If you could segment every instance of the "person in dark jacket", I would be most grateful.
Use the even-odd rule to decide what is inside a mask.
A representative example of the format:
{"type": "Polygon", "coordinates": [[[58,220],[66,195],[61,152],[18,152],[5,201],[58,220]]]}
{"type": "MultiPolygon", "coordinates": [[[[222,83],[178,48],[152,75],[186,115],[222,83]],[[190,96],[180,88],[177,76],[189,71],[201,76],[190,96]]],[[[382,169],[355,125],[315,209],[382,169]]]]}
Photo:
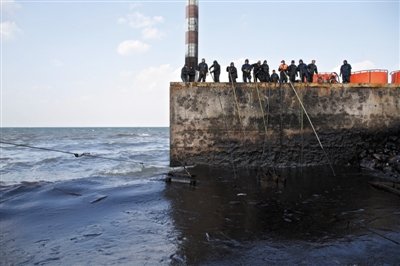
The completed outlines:
{"type": "Polygon", "coordinates": [[[261,71],[261,61],[258,61],[258,62],[252,65],[253,69],[253,72],[254,82],[257,82],[257,78],[260,82],[261,81],[260,77],[261,71]]]}
{"type": "Polygon", "coordinates": [[[295,60],[292,60],[290,65],[288,67],[288,73],[290,82],[294,83],[296,79],[297,73],[297,66],[295,64],[295,60]]]}
{"type": "Polygon", "coordinates": [[[208,66],[205,62],[205,59],[203,58],[201,63],[198,66],[199,75],[198,82],[203,81],[201,82],[205,82],[206,80],[206,76],[208,72],[208,66]]]}
{"type": "Polygon", "coordinates": [[[214,81],[215,82],[219,82],[220,72],[221,72],[220,70],[220,66],[216,60],[215,60],[209,69],[210,71],[210,74],[213,74],[214,78],[213,77],[214,81]],[[212,69],[214,70],[211,71],[211,69],[212,69]]]}
{"type": "Polygon", "coordinates": [[[315,60],[311,60],[313,61],[308,65],[308,82],[312,83],[313,81],[313,79],[314,73],[318,75],[317,65],[316,67],[315,62],[315,60]]]}
{"type": "Polygon", "coordinates": [[[299,60],[299,66],[298,64],[297,70],[299,73],[300,78],[300,82],[306,82],[308,79],[308,68],[306,64],[304,63],[302,59],[299,60]]]}
{"type": "Polygon", "coordinates": [[[348,83],[350,82],[351,70],[352,69],[351,65],[347,63],[347,60],[345,60],[344,59],[343,64],[340,69],[340,76],[342,76],[342,83],[348,83]]]}
{"type": "Polygon", "coordinates": [[[231,62],[230,66],[228,66],[226,70],[228,73],[229,78],[229,82],[233,82],[236,83],[236,80],[238,76],[237,74],[237,70],[236,67],[235,67],[233,62],[231,62]]]}
{"type": "Polygon", "coordinates": [[[271,80],[271,82],[276,83],[279,81],[279,77],[275,70],[273,70],[270,78],[271,80]]]}
{"type": "Polygon", "coordinates": [[[281,62],[281,64],[278,69],[278,70],[280,73],[280,83],[287,83],[287,74],[288,66],[283,59],[281,62]]]}
{"type": "Polygon", "coordinates": [[[249,61],[247,58],[245,61],[245,64],[243,64],[241,69],[243,73],[243,82],[251,82],[251,73],[252,67],[249,63],[249,61]]]}
{"type": "Polygon", "coordinates": [[[182,82],[189,82],[189,67],[186,65],[185,64],[181,71],[181,76],[182,82]]]}
{"type": "Polygon", "coordinates": [[[194,82],[195,80],[196,73],[195,69],[191,66],[190,68],[189,66],[189,82],[194,82]]]}
{"type": "Polygon", "coordinates": [[[262,65],[261,66],[261,80],[264,82],[269,82],[270,80],[269,65],[267,64],[267,60],[264,60],[262,65]]]}

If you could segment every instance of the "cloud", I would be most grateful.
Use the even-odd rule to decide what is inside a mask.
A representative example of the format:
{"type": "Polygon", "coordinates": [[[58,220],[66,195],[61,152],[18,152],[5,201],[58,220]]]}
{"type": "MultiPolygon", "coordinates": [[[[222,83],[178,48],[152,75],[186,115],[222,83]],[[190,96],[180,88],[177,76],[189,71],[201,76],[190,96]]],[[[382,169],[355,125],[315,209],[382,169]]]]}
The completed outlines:
{"type": "Polygon", "coordinates": [[[131,28],[139,29],[151,27],[157,24],[162,23],[164,22],[164,18],[161,16],[154,16],[152,17],[146,16],[139,12],[135,12],[133,13],[128,15],[124,17],[118,19],[118,22],[124,24],[124,23],[128,24],[131,28]]]}
{"type": "Polygon", "coordinates": [[[165,34],[155,26],[164,22],[164,18],[161,16],[147,16],[137,11],[132,13],[118,19],[118,24],[126,24],[135,29],[140,29],[142,34],[142,38],[147,40],[151,39],[155,39],[160,40],[165,34]]]}
{"type": "Polygon", "coordinates": [[[376,65],[372,62],[369,60],[364,60],[364,61],[351,64],[352,66],[352,70],[355,71],[366,70],[371,69],[375,69],[376,67],[376,65]]]}
{"type": "Polygon", "coordinates": [[[164,90],[169,87],[169,83],[172,81],[180,81],[180,69],[175,69],[168,64],[164,64],[159,66],[146,68],[137,74],[134,78],[134,84],[135,88],[138,88],[146,90],[164,90]]]}
{"type": "MultiPolygon", "coordinates": [[[[359,71],[364,70],[375,69],[376,67],[376,66],[372,61],[368,60],[363,60],[365,61],[357,62],[353,63],[349,61],[348,62],[352,67],[352,71],[359,71]]],[[[341,64],[337,66],[332,70],[331,71],[333,72],[340,73],[340,68],[342,64],[341,64]]]]}
{"type": "Polygon", "coordinates": [[[159,40],[163,38],[164,37],[164,33],[160,32],[157,28],[144,28],[142,31],[142,36],[143,38],[148,40],[151,39],[155,39],[159,40]]]}
{"type": "Polygon", "coordinates": [[[3,21],[5,22],[1,22],[0,30],[1,38],[1,39],[6,41],[14,39],[18,33],[22,32],[22,30],[18,27],[16,23],[12,21],[3,21]]]}
{"type": "Polygon", "coordinates": [[[151,47],[147,44],[137,40],[125,40],[118,45],[117,52],[121,55],[126,56],[135,54],[139,54],[147,52],[150,48],[151,47]]]}
{"type": "Polygon", "coordinates": [[[17,10],[21,8],[21,5],[17,3],[13,0],[9,0],[5,1],[1,1],[0,3],[3,14],[8,15],[14,15],[14,14],[17,10]]]}

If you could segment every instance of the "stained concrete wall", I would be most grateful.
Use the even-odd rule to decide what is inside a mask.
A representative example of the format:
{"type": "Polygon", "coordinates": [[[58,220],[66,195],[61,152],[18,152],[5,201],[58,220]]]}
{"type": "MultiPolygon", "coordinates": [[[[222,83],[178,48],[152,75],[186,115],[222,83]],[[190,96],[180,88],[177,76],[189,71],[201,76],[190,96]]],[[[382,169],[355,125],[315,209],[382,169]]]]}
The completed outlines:
{"type": "MultiPolygon", "coordinates": [[[[328,160],[324,154],[292,88],[288,84],[238,83],[233,86],[228,83],[170,83],[170,161],[172,166],[187,164],[228,165],[239,167],[286,167],[328,164],[328,160]]],[[[361,150],[390,135],[400,135],[400,86],[393,84],[378,85],[364,84],[295,84],[295,88],[306,109],[329,159],[335,164],[344,164],[356,158],[361,150]]]]}

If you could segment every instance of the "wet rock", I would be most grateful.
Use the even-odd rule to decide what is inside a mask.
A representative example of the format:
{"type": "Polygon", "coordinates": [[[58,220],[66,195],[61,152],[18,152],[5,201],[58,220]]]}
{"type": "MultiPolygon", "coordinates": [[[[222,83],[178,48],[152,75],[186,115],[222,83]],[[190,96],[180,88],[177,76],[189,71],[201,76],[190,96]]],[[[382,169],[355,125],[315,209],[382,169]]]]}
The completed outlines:
{"type": "Polygon", "coordinates": [[[170,257],[171,261],[171,264],[174,265],[184,265],[185,262],[184,258],[183,258],[180,256],[176,254],[172,254],[170,257]]]}
{"type": "Polygon", "coordinates": [[[383,169],[384,173],[389,173],[389,174],[393,172],[393,168],[390,166],[385,166],[383,169]]]}
{"type": "Polygon", "coordinates": [[[379,161],[383,161],[383,156],[385,155],[381,154],[374,153],[372,156],[374,156],[372,157],[379,161]]]}
{"type": "Polygon", "coordinates": [[[390,177],[389,178],[395,177],[396,178],[400,178],[400,138],[397,136],[390,136],[382,139],[378,137],[367,142],[360,148],[360,152],[358,156],[359,160],[359,164],[361,168],[377,171],[382,173],[382,178],[390,177]]]}
{"type": "Polygon", "coordinates": [[[400,163],[400,155],[395,155],[397,156],[394,156],[389,159],[389,163],[393,165],[398,164],[400,163]]]}
{"type": "Polygon", "coordinates": [[[293,221],[290,219],[285,217],[284,220],[286,222],[291,223],[293,221]]]}
{"type": "Polygon", "coordinates": [[[360,165],[363,168],[370,169],[374,169],[376,165],[376,161],[372,159],[366,158],[365,158],[361,160],[360,165]]]}
{"type": "Polygon", "coordinates": [[[367,152],[368,151],[364,150],[360,153],[359,157],[362,159],[366,157],[367,157],[367,152]]]}

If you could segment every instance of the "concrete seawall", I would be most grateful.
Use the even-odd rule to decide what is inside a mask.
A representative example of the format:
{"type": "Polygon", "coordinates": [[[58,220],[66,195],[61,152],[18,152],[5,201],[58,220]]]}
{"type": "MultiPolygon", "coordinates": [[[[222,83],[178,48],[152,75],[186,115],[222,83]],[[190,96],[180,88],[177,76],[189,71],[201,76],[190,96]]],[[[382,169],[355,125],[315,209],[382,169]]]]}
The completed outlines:
{"type": "MultiPolygon", "coordinates": [[[[170,83],[170,160],[171,166],[184,164],[229,165],[244,167],[257,167],[261,166],[290,167],[328,164],[328,160],[324,154],[295,94],[289,84],[245,83],[238,83],[233,86],[228,83],[170,83]]],[[[389,136],[400,136],[400,86],[393,84],[296,84],[295,88],[305,107],[328,156],[332,163],[340,165],[355,159],[361,151],[389,136]]]]}

